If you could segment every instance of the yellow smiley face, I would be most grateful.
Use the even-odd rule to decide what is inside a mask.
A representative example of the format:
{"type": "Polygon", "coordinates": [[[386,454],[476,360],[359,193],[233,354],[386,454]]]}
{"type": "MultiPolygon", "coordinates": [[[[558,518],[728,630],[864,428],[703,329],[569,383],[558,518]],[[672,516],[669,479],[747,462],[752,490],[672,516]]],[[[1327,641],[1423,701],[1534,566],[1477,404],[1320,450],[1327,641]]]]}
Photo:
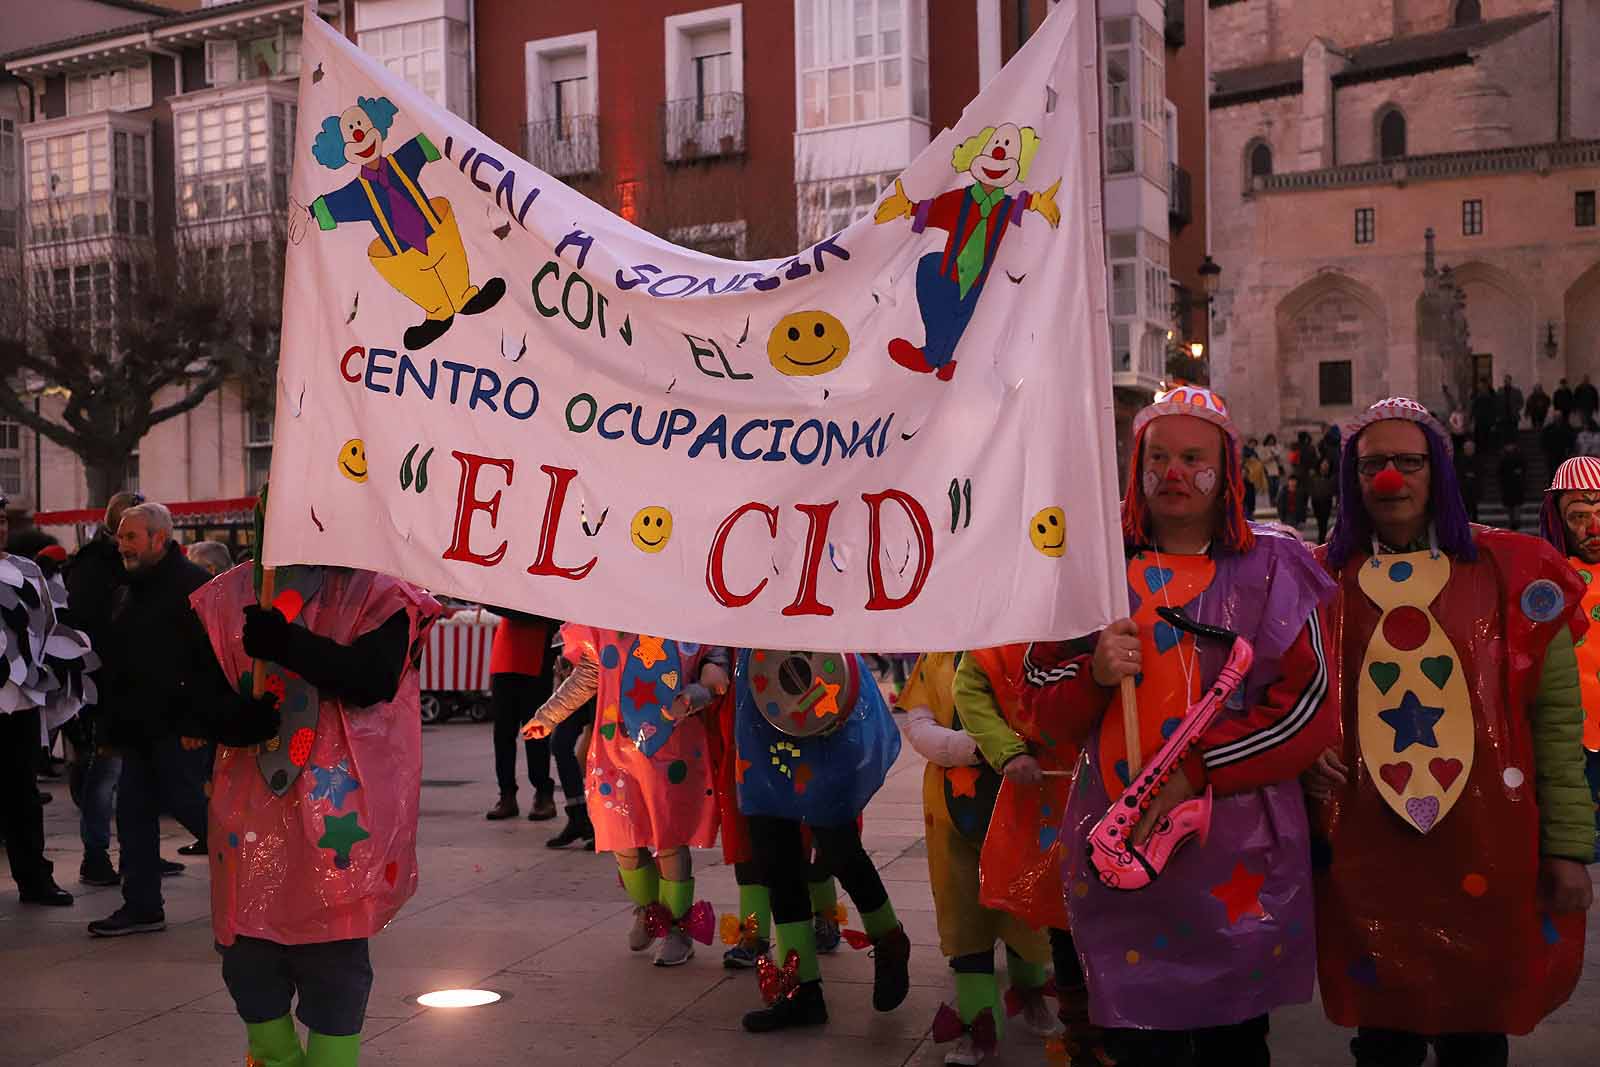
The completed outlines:
{"type": "Polygon", "coordinates": [[[658,506],[647,506],[639,511],[633,518],[630,528],[630,539],[636,548],[645,553],[653,554],[662,551],[671,537],[672,529],[672,516],[666,508],[658,506]]]}
{"type": "Polygon", "coordinates": [[[1059,507],[1049,507],[1038,512],[1030,521],[1028,533],[1033,547],[1043,555],[1052,558],[1058,558],[1064,555],[1066,539],[1064,510],[1059,507]]]}
{"type": "Polygon", "coordinates": [[[344,476],[358,483],[366,483],[368,476],[368,466],[364,443],[362,439],[350,439],[341,446],[338,459],[338,468],[344,476]]]}
{"type": "Polygon", "coordinates": [[[817,309],[792,313],[779,320],[770,334],[767,349],[772,366],[782,374],[790,376],[810,376],[824,374],[840,366],[849,353],[850,341],[848,333],[842,323],[830,314],[817,309]]]}

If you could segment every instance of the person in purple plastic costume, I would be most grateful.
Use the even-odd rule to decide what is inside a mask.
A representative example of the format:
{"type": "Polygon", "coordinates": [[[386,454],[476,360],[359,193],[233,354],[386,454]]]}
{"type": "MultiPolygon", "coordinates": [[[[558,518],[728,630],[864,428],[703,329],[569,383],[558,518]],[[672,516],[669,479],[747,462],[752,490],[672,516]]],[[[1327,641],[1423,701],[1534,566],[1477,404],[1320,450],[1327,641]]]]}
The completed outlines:
{"type": "MultiPolygon", "coordinates": [[[[394,918],[417,887],[416,839],[421,777],[420,694],[416,663],[423,638],[441,608],[431,596],[404,581],[367,571],[323,567],[321,583],[292,622],[277,610],[257,607],[251,566],[242,564],[198,589],[189,599],[207,632],[223,684],[249,694],[256,669],[266,670],[265,691],[282,696],[288,670],[314,688],[318,711],[314,727],[285,728],[291,761],[300,771],[280,794],[270,787],[258,762],[258,747],[219,746],[213,777],[209,832],[214,936],[222,954],[224,980],[246,1025],[251,1067],[355,1067],[372,976],[367,940],[394,918]],[[303,1051],[289,1009],[298,993],[297,1016],[311,1031],[303,1051]]],[[[273,751],[284,741],[280,733],[263,746],[273,751]]]]}
{"type": "Polygon", "coordinates": [[[1085,747],[1062,826],[1063,881],[1073,937],[1088,981],[1091,1022],[1106,1028],[1105,1047],[1120,1067],[1265,1067],[1269,1011],[1312,996],[1315,958],[1309,828],[1298,776],[1328,741],[1330,718],[1322,713],[1329,677],[1318,607],[1333,587],[1298,540],[1246,522],[1238,436],[1221,400],[1205,389],[1183,387],[1164,395],[1138,415],[1123,524],[1132,612],[1091,639],[1029,647],[1022,698],[1045,732],[1085,747]],[[1175,805],[1209,789],[1215,799],[1207,839],[1184,844],[1150,885],[1133,891],[1105,886],[1084,855],[1088,833],[1122,794],[1128,780],[1127,743],[1117,689],[1126,676],[1137,682],[1138,746],[1145,769],[1170,771],[1134,829],[1137,842],[1175,805]],[[1196,642],[1155,615],[1156,606],[1179,608],[1201,623],[1229,629],[1252,643],[1256,659],[1242,686],[1187,756],[1169,768],[1153,768],[1152,759],[1221,667],[1228,649],[1196,642]]]}

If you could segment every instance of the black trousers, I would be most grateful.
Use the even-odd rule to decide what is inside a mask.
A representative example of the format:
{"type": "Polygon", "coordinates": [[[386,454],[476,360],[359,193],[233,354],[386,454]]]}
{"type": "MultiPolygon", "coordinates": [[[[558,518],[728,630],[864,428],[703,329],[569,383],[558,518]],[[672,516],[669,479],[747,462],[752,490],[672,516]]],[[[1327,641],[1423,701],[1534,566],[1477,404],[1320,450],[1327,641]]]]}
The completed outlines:
{"type": "MultiPolygon", "coordinates": [[[[777,923],[808,921],[813,917],[808,886],[811,868],[798,821],[752,815],[748,819],[754,859],[770,892],[773,921],[777,923]]],[[[861,914],[878,911],[889,899],[877,870],[862,845],[855,822],[837,826],[808,826],[821,864],[839,881],[861,914]]]]}
{"type": "MultiPolygon", "coordinates": [[[[550,672],[537,676],[499,672],[491,676],[491,699],[496,776],[501,794],[515,795],[518,791],[516,769],[518,732],[550,695],[552,686],[550,672]]],[[[537,793],[551,793],[555,787],[550,773],[551,742],[549,738],[524,742],[529,780],[537,793]]]]}
{"type": "Polygon", "coordinates": [[[0,715],[0,829],[3,833],[12,875],[19,888],[25,890],[41,887],[52,880],[53,865],[44,855],[43,809],[39,797],[35,774],[41,724],[39,710],[32,710],[0,715]]]}
{"type": "Polygon", "coordinates": [[[1398,1031],[1361,1028],[1350,1044],[1358,1067],[1421,1067],[1425,1060],[1430,1042],[1437,1056],[1438,1067],[1506,1067],[1509,1061],[1509,1041],[1503,1033],[1464,1033],[1428,1036],[1398,1031]]]}
{"type": "Polygon", "coordinates": [[[1269,1029],[1268,1016],[1262,1015],[1236,1024],[1182,1031],[1111,1029],[1106,1031],[1105,1044],[1120,1067],[1267,1067],[1272,1062],[1267,1041],[1269,1029]]]}
{"type": "Polygon", "coordinates": [[[252,937],[238,937],[233,944],[221,949],[224,981],[243,1021],[252,1024],[266,1023],[288,1015],[296,994],[300,997],[296,1014],[310,1030],[328,1036],[347,1036],[361,1033],[373,979],[367,938],[289,946],[252,937]]]}
{"type": "Polygon", "coordinates": [[[569,809],[585,805],[585,771],[576,754],[577,745],[586,731],[592,728],[595,714],[595,704],[592,699],[557,727],[548,740],[550,752],[554,759],[564,799],[564,805],[569,809]]]}
{"type": "Polygon", "coordinates": [[[191,754],[182,751],[177,737],[169,737],[153,742],[148,750],[131,749],[124,751],[116,807],[117,835],[121,851],[124,902],[137,918],[148,918],[163,912],[159,847],[161,811],[168,811],[197,840],[207,839],[207,799],[185,770],[184,757],[191,754]]]}

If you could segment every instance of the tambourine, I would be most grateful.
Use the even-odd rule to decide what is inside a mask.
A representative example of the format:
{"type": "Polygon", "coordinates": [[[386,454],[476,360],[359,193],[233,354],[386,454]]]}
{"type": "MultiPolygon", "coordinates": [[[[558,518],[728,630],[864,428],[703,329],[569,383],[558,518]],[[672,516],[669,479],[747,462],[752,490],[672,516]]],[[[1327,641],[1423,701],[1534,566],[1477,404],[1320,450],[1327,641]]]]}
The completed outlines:
{"type": "Polygon", "coordinates": [[[813,737],[826,735],[839,727],[853,713],[862,681],[855,656],[843,653],[766,650],[757,649],[750,654],[747,683],[756,708],[775,729],[792,737],[813,737]]]}

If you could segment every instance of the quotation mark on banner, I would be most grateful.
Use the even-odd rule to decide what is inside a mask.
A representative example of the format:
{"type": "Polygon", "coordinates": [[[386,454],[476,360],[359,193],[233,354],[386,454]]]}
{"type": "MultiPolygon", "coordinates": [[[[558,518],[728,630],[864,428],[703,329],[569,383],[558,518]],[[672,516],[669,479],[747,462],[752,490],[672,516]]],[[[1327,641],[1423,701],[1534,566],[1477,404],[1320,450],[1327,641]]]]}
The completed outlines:
{"type": "Polygon", "coordinates": [[[964,529],[971,525],[971,498],[972,484],[970,478],[963,481],[953,478],[950,483],[948,491],[951,507],[951,520],[950,527],[951,533],[955,533],[958,527],[964,529]],[[964,513],[965,519],[961,521],[964,513]]]}
{"type": "Polygon", "coordinates": [[[428,483],[428,463],[435,451],[431,447],[421,458],[414,468],[413,461],[420,447],[419,443],[413,445],[404,458],[399,476],[400,483],[403,490],[410,490],[415,482],[415,491],[420,494],[426,491],[428,483]]]}

